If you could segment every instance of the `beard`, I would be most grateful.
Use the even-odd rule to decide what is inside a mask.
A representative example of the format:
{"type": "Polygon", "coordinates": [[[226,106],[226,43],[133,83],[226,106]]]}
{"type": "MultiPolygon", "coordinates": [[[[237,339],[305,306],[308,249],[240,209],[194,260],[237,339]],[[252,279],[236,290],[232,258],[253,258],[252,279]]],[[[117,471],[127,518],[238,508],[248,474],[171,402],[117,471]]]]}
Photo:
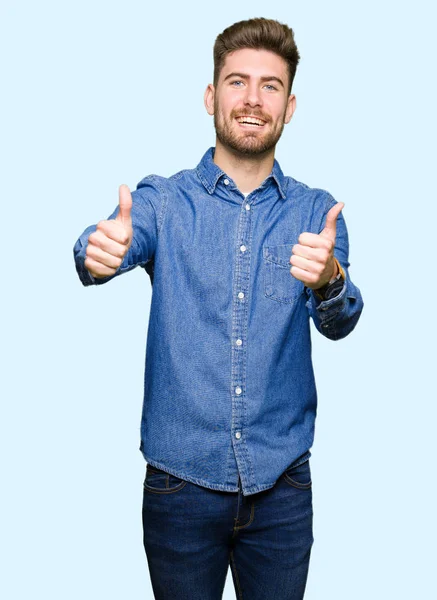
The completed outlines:
{"type": "Polygon", "coordinates": [[[249,130],[245,131],[242,128],[240,131],[236,130],[236,123],[235,117],[241,115],[241,113],[231,113],[230,118],[226,119],[220,110],[217,102],[215,102],[214,115],[214,124],[217,138],[223,146],[231,150],[235,153],[251,157],[260,156],[274,149],[282,134],[285,124],[285,111],[281,118],[272,129],[270,126],[270,122],[261,115],[251,114],[267,121],[265,127],[269,127],[267,133],[263,133],[249,130]]]}

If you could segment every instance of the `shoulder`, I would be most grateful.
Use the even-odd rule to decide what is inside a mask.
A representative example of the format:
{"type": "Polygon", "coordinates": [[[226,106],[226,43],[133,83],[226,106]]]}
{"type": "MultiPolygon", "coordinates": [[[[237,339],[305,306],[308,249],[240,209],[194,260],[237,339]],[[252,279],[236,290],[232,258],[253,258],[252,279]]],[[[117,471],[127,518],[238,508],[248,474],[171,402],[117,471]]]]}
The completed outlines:
{"type": "Polygon", "coordinates": [[[194,177],[196,172],[195,169],[185,169],[180,171],[179,171],[168,177],[155,174],[151,174],[143,178],[137,185],[137,190],[143,190],[146,188],[152,188],[165,194],[168,191],[185,184],[194,177]]]}
{"type": "Polygon", "coordinates": [[[286,178],[288,182],[287,189],[287,196],[303,203],[306,203],[323,210],[334,205],[336,202],[331,193],[325,189],[317,187],[312,187],[288,175],[286,178]]]}

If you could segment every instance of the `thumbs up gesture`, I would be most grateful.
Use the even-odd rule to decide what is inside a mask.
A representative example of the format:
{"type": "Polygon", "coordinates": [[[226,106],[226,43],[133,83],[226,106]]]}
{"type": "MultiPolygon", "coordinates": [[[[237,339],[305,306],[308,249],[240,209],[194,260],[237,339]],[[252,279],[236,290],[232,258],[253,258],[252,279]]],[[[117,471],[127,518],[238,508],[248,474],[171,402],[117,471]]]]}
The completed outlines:
{"type": "Polygon", "coordinates": [[[292,246],[292,255],[289,262],[293,265],[290,270],[291,275],[305,284],[308,288],[317,289],[328,283],[331,278],[337,275],[337,267],[335,262],[333,253],[335,245],[337,218],[344,206],[344,203],[337,203],[331,208],[327,214],[325,227],[320,234],[315,234],[307,232],[301,233],[298,239],[299,243],[292,246]]]}
{"type": "Polygon", "coordinates": [[[119,188],[119,211],[115,219],[103,220],[98,223],[96,231],[89,235],[85,261],[84,262],[85,266],[92,275],[97,278],[101,278],[113,275],[122,263],[124,258],[127,253],[132,242],[133,234],[131,213],[132,203],[132,197],[129,189],[127,185],[121,185],[119,188]]]}

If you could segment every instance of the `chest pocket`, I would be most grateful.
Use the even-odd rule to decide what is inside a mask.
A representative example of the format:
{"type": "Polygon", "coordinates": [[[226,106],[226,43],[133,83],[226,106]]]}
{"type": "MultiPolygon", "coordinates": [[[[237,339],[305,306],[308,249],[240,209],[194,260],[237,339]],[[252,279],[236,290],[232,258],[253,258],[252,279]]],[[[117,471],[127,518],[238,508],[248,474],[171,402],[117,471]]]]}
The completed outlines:
{"type": "Polygon", "coordinates": [[[265,296],[269,298],[280,302],[289,303],[295,302],[304,291],[304,283],[296,279],[290,272],[292,266],[289,261],[292,254],[291,250],[294,243],[292,242],[285,244],[263,246],[264,274],[264,284],[265,296]]]}

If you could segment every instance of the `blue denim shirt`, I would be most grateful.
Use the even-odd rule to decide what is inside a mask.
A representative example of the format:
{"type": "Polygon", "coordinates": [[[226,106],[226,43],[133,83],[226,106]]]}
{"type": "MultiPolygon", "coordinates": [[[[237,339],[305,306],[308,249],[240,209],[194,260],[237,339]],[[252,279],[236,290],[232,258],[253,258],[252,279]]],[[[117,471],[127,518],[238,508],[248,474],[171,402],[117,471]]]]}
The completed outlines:
{"type": "MultiPolygon", "coordinates": [[[[359,289],[351,282],[348,269],[348,234],[342,213],[338,216],[335,254],[347,277],[339,296],[323,302],[290,273],[291,249],[302,232],[321,233],[327,212],[337,202],[325,190],[312,188],[284,174],[275,159],[271,174],[245,198],[232,179],[213,162],[214,147],[208,149],[196,168],[181,171],[168,178],[152,174],[144,178],[132,193],[133,242],[118,271],[112,276],[95,280],[84,266],[88,236],[97,226],[89,226],[75,243],[74,252],[77,271],[83,286],[100,285],[138,266],[144,268],[153,284],[147,340],[140,450],[148,463],[183,479],[211,489],[237,492],[239,476],[244,496],[271,488],[285,469],[308,459],[313,442],[317,399],[311,356],[310,317],[321,334],[334,341],[344,337],[354,329],[364,305],[359,289]]],[[[119,207],[108,217],[115,218],[119,207]]]]}

